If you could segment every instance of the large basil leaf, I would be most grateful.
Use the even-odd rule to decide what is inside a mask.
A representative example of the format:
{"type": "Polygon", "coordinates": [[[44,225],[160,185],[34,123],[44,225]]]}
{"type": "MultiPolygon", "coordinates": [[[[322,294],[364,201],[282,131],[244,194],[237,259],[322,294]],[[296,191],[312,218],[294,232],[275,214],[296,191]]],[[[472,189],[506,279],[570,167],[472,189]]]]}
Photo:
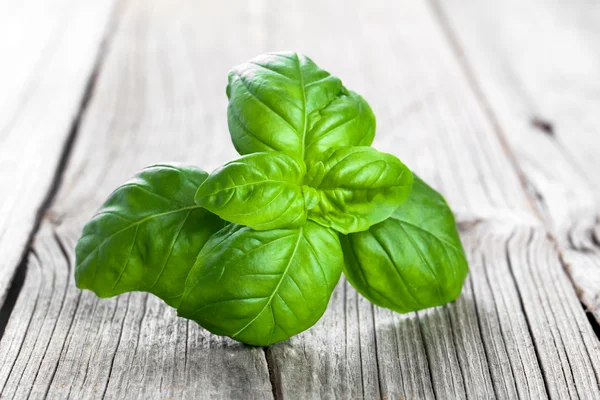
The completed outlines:
{"type": "Polygon", "coordinates": [[[412,187],[412,173],[399,159],[392,155],[380,152],[370,147],[358,146],[333,149],[326,153],[323,160],[314,164],[305,178],[305,183],[316,190],[318,197],[316,204],[308,213],[308,218],[324,226],[330,227],[345,234],[366,230],[371,226],[386,219],[407,199],[412,187]]]}
{"type": "Polygon", "coordinates": [[[257,153],[245,156],[226,164],[211,174],[198,189],[195,198],[196,203],[204,207],[228,221],[249,226],[257,230],[264,230],[300,226],[306,222],[306,211],[302,187],[302,183],[305,170],[304,164],[299,163],[289,156],[281,152],[271,153],[257,153]]]}
{"type": "Polygon", "coordinates": [[[330,146],[361,145],[371,145],[375,132],[375,117],[367,102],[356,94],[345,89],[340,80],[321,69],[310,58],[291,52],[261,55],[234,68],[229,74],[227,93],[229,99],[228,114],[228,124],[234,145],[240,154],[270,151],[285,151],[300,159],[304,159],[307,147],[313,153],[330,146]]]}
{"type": "Polygon", "coordinates": [[[313,223],[309,222],[301,228],[258,231],[238,225],[230,225],[214,235],[200,253],[197,261],[187,278],[185,293],[178,309],[179,315],[196,321],[202,326],[215,334],[227,336],[248,344],[262,346],[285,340],[315,324],[325,311],[332,292],[340,277],[343,266],[343,258],[337,233],[313,223]]]}
{"type": "Polygon", "coordinates": [[[186,277],[200,251],[210,236],[225,225],[224,221],[194,203],[194,195],[198,186],[206,179],[207,173],[198,168],[180,165],[154,165],[143,170],[134,178],[114,191],[96,214],[85,226],[76,247],[76,283],[79,288],[92,290],[100,297],[109,297],[130,291],[145,291],[153,293],[173,307],[177,307],[182,294],[186,277]]]}
{"type": "Polygon", "coordinates": [[[413,189],[408,200],[397,209],[390,218],[372,227],[367,231],[352,234],[341,238],[345,260],[344,273],[352,285],[364,296],[375,304],[402,313],[408,312],[445,304],[456,299],[460,292],[468,270],[468,265],[457,230],[453,214],[443,197],[415,175],[413,189]]]}

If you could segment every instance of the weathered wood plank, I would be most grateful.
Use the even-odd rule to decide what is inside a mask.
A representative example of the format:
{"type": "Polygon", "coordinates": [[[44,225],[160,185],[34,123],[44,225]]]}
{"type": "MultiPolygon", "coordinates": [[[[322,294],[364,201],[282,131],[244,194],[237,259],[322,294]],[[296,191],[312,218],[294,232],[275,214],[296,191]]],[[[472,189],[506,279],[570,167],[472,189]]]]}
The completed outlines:
{"type": "Polygon", "coordinates": [[[536,199],[536,205],[557,238],[571,277],[577,287],[581,300],[600,322],[600,260],[599,231],[600,178],[597,172],[600,168],[600,131],[598,118],[600,106],[600,53],[597,49],[600,42],[600,6],[594,2],[584,1],[524,2],[513,0],[499,2],[470,0],[464,1],[440,1],[442,18],[448,18],[448,28],[456,38],[456,44],[464,53],[473,77],[497,118],[498,124],[514,153],[525,180],[536,199]]]}
{"type": "MultiPolygon", "coordinates": [[[[313,371],[317,360],[331,357],[331,349],[345,344],[347,349],[360,347],[360,342],[345,330],[344,303],[334,301],[326,317],[315,329],[287,343],[268,348],[269,358],[276,364],[281,393],[303,397],[334,397],[339,393],[361,393],[361,383],[352,379],[352,371],[362,366],[362,373],[369,376],[375,368],[380,378],[380,394],[384,396],[509,398],[518,395],[531,398],[580,396],[599,398],[598,382],[592,365],[599,363],[597,342],[558,259],[558,255],[532,210],[509,158],[506,154],[489,117],[445,38],[434,14],[426,2],[356,2],[342,10],[325,8],[316,2],[306,2],[289,14],[281,14],[272,36],[275,48],[286,46],[308,50],[321,64],[337,66],[335,72],[373,104],[379,124],[376,146],[396,153],[445,193],[454,209],[459,211],[466,226],[463,236],[469,252],[472,271],[463,296],[454,304],[442,308],[395,318],[394,325],[385,327],[387,311],[365,309],[358,320],[360,333],[368,331],[375,317],[378,365],[367,365],[346,355],[347,370],[341,372],[333,365],[321,363],[319,374],[313,371]],[[310,10],[320,9],[319,23],[310,25],[314,17],[310,10]],[[297,351],[310,346],[314,351],[308,357],[297,351]],[[395,337],[411,345],[393,347],[395,337]],[[299,375],[310,378],[305,385],[297,385],[299,375]],[[290,33],[280,34],[283,25],[290,33]],[[327,386],[321,382],[324,376],[328,377],[327,386]],[[539,279],[547,273],[552,279],[539,279]],[[420,328],[409,331],[411,325],[420,328]]],[[[376,392],[364,389],[367,397],[376,392]]]]}
{"type": "Polygon", "coordinates": [[[292,4],[259,2],[204,6],[190,0],[177,2],[131,0],[120,17],[119,29],[104,63],[57,199],[35,242],[24,287],[0,347],[0,394],[26,394],[30,389],[34,397],[119,398],[137,396],[145,398],[180,397],[273,397],[304,398],[374,397],[439,398],[560,398],[567,397],[600,398],[593,365],[600,365],[597,342],[545,229],[533,214],[518,177],[497,136],[493,126],[426,1],[352,1],[342,8],[315,0],[292,4]],[[444,193],[460,217],[462,234],[472,267],[463,295],[456,303],[423,312],[401,315],[371,306],[344,281],[339,284],[325,317],[312,329],[286,342],[261,351],[210,335],[149,296],[132,294],[101,301],[74,288],[71,275],[74,242],[83,223],[113,188],[146,164],[170,159],[202,165],[207,169],[235,156],[226,134],[224,85],[227,68],[260,52],[289,47],[307,53],[370,101],[378,117],[378,148],[395,153],[444,193]]]}
{"type": "Polygon", "coordinates": [[[90,292],[82,292],[74,287],[72,274],[74,246],[84,222],[115,187],[145,165],[170,160],[199,164],[208,169],[232,157],[234,150],[227,138],[223,85],[226,80],[225,72],[238,60],[223,54],[212,59],[212,49],[229,48],[238,49],[245,43],[232,40],[252,26],[244,24],[215,26],[215,14],[247,17],[248,9],[243,4],[227,13],[226,6],[202,7],[195,1],[182,2],[175,8],[170,1],[127,1],[120,7],[113,39],[101,66],[93,96],[86,111],[58,196],[44,219],[31,256],[25,283],[0,346],[0,396],[67,398],[215,398],[273,398],[266,360],[262,349],[244,346],[232,340],[212,336],[193,323],[176,317],[176,312],[149,295],[137,293],[101,301],[90,292]]]}
{"type": "Polygon", "coordinates": [[[5,299],[16,269],[24,253],[27,242],[38,221],[37,213],[52,187],[54,175],[80,107],[88,79],[92,73],[113,5],[113,0],[87,1],[61,0],[51,2],[36,0],[0,3],[0,51],[2,58],[0,65],[0,271],[0,308],[5,299]]]}
{"type": "Polygon", "coordinates": [[[271,398],[271,389],[262,350],[248,348],[232,341],[213,336],[200,329],[197,325],[176,317],[176,313],[154,297],[139,293],[127,295],[101,302],[92,293],[76,290],[72,277],[73,262],[71,250],[78,235],[64,232],[56,235],[51,225],[45,224],[35,243],[36,253],[31,253],[27,278],[22,295],[13,314],[19,317],[11,319],[22,325],[15,329],[8,329],[0,345],[0,391],[2,398],[46,397],[51,398],[180,398],[184,395],[193,398],[212,398],[216,396],[243,398],[271,398]],[[257,375],[265,378],[257,383],[257,375]]]}

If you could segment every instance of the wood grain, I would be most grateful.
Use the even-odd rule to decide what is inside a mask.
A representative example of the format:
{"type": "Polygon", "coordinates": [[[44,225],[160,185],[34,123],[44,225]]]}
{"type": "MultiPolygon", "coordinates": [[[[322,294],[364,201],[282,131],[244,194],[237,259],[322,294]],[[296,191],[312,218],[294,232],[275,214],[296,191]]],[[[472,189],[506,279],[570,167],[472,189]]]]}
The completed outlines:
{"type": "Polygon", "coordinates": [[[210,335],[191,322],[176,317],[176,312],[152,296],[139,293],[129,294],[101,302],[90,292],[82,292],[74,287],[72,251],[78,235],[65,232],[57,233],[47,223],[35,240],[35,252],[30,255],[27,278],[21,297],[13,313],[14,317],[0,345],[0,391],[2,398],[116,398],[190,398],[205,397],[268,398],[272,395],[262,349],[251,349],[231,340],[210,335]]]}
{"type": "Polygon", "coordinates": [[[87,1],[61,0],[50,2],[38,0],[0,3],[0,52],[2,56],[0,69],[0,261],[0,308],[3,303],[28,241],[39,219],[37,214],[53,185],[53,177],[59,165],[64,148],[69,140],[71,129],[77,118],[88,80],[93,73],[95,61],[108,24],[113,4],[113,0],[87,1]]]}
{"type": "Polygon", "coordinates": [[[522,188],[519,175],[471,81],[455,53],[436,14],[426,1],[351,0],[343,7],[315,0],[293,3],[266,1],[213,3],[207,8],[194,1],[130,0],[118,15],[118,29],[100,69],[95,92],[83,121],[58,194],[35,241],[24,286],[0,345],[0,395],[60,398],[330,398],[599,398],[600,348],[556,250],[522,188]],[[262,350],[210,335],[193,323],[175,317],[175,312],[150,296],[137,293],[102,300],[74,288],[72,278],[73,248],[81,227],[112,189],[148,163],[173,160],[198,164],[208,170],[235,156],[226,131],[224,87],[228,68],[260,52],[291,48],[308,54],[321,66],[344,79],[346,86],[366,96],[379,119],[376,147],[396,154],[443,193],[457,213],[471,268],[463,293],[455,303],[421,312],[401,315],[373,306],[341,280],[324,317],[314,328],[288,341],[262,350]]]}
{"type": "MultiPolygon", "coordinates": [[[[94,92],[85,115],[57,197],[45,217],[33,247],[36,255],[31,256],[25,283],[0,346],[0,396],[43,398],[207,398],[222,397],[263,399],[273,397],[263,349],[246,347],[232,340],[213,336],[194,323],[176,317],[176,312],[150,295],[135,293],[104,301],[75,288],[72,276],[73,250],[83,224],[113,189],[143,167],[153,163],[173,160],[201,165],[209,170],[233,156],[235,151],[228,142],[226,127],[224,85],[228,68],[239,60],[222,55],[211,60],[211,49],[230,48],[233,37],[226,26],[215,29],[213,15],[195,2],[182,3],[183,9],[164,1],[131,1],[121,5],[108,51],[101,64],[94,92]],[[221,75],[222,80],[205,78],[221,75]]],[[[212,11],[224,16],[227,8],[215,6],[212,11]]],[[[241,3],[237,12],[244,14],[248,12],[241,3]]],[[[248,26],[241,24],[239,33],[248,26]]]]}
{"type": "Polygon", "coordinates": [[[600,168],[600,118],[600,54],[597,50],[600,39],[600,5],[587,1],[557,1],[549,3],[542,1],[451,1],[439,2],[439,10],[456,45],[464,56],[472,77],[497,121],[498,126],[511,148],[538,209],[557,239],[569,272],[586,307],[600,322],[600,270],[599,221],[600,178],[597,172],[600,168]]]}
{"type": "MultiPolygon", "coordinates": [[[[552,243],[547,237],[522,188],[519,177],[496,132],[495,127],[458,60],[435,14],[426,2],[396,2],[392,4],[375,1],[342,10],[321,8],[321,19],[309,31],[303,30],[313,18],[311,6],[294,8],[280,23],[293,33],[286,35],[272,34],[276,49],[291,42],[294,48],[311,48],[311,54],[320,64],[338,66],[335,72],[371,102],[378,118],[377,147],[395,153],[444,193],[461,218],[471,264],[471,275],[461,299],[453,305],[401,317],[420,328],[409,337],[404,330],[408,328],[398,322],[386,330],[377,318],[389,312],[365,310],[360,319],[360,332],[369,332],[370,320],[375,320],[378,365],[361,363],[361,353],[349,352],[345,355],[346,373],[340,373],[326,363],[320,373],[306,373],[311,379],[300,397],[334,397],[348,386],[348,376],[361,365],[363,377],[376,373],[380,376],[380,395],[392,397],[403,396],[453,398],[528,397],[532,398],[576,396],[574,388],[584,397],[598,397],[597,369],[599,357],[597,340],[588,324],[552,243]],[[387,331],[414,345],[399,345],[396,353],[387,331]],[[420,367],[418,374],[410,375],[412,365],[423,365],[422,359],[427,360],[427,369],[420,367]],[[539,280],[539,274],[549,274],[553,279],[539,280]],[[319,383],[322,376],[330,377],[326,386],[319,383]],[[340,39],[352,35],[352,42],[340,39]],[[335,22],[340,18],[346,22],[342,25],[335,22]],[[578,350],[570,353],[565,347],[578,350]],[[533,252],[532,243],[539,244],[533,252]]],[[[345,344],[346,348],[357,348],[362,344],[343,330],[345,311],[333,301],[328,315],[315,329],[285,344],[271,347],[268,352],[277,364],[282,393],[292,396],[299,392],[297,370],[317,364],[295,355],[303,343],[313,343],[325,336],[345,344]]],[[[313,346],[317,349],[341,347],[328,341],[327,345],[313,346]]],[[[313,350],[323,359],[331,351],[313,350]]],[[[364,385],[366,398],[370,396],[369,385],[364,385]]],[[[360,382],[354,382],[355,392],[361,390],[360,382]]]]}

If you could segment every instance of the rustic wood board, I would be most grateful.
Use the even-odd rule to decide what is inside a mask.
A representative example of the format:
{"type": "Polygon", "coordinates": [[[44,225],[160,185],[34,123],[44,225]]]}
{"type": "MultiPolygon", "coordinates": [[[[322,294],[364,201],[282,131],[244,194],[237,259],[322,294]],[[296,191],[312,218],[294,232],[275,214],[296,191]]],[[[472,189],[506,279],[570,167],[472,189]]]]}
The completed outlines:
{"type": "Polygon", "coordinates": [[[583,0],[549,2],[508,0],[499,2],[471,0],[439,1],[440,15],[458,51],[464,53],[464,63],[481,94],[482,101],[489,104],[491,113],[514,153],[521,173],[535,199],[536,206],[557,239],[571,276],[586,307],[600,322],[600,226],[598,222],[600,198],[600,96],[600,4],[583,0]]]}
{"type": "Polygon", "coordinates": [[[196,1],[131,0],[119,11],[117,28],[106,54],[59,191],[30,253],[26,280],[0,345],[0,396],[66,398],[216,398],[338,398],[342,397],[423,398],[599,398],[600,349],[556,250],[522,188],[519,176],[485,107],[452,48],[436,13],[426,1],[350,1],[343,9],[314,0],[293,4],[259,1],[202,7],[196,1]],[[286,342],[264,349],[247,347],[206,333],[195,324],[175,317],[175,312],[151,296],[135,293],[103,301],[76,289],[72,281],[73,247],[83,224],[114,187],[148,163],[175,160],[211,168],[235,156],[226,133],[224,84],[228,67],[261,52],[286,48],[305,52],[368,99],[378,116],[378,137],[374,146],[395,153],[446,195],[457,215],[472,268],[462,296],[455,304],[403,316],[371,306],[344,281],[339,283],[325,317],[312,329],[286,342]]]}
{"type": "Polygon", "coordinates": [[[39,221],[38,212],[53,187],[53,180],[64,150],[69,141],[72,126],[76,123],[88,81],[92,73],[113,5],[113,0],[88,1],[60,0],[50,2],[41,0],[0,2],[0,51],[2,55],[0,66],[0,305],[1,308],[33,230],[39,221]]]}
{"type": "MultiPolygon", "coordinates": [[[[377,147],[391,149],[444,192],[467,226],[480,220],[474,231],[466,229],[464,237],[472,256],[470,281],[461,299],[454,305],[403,318],[417,319],[421,328],[420,337],[412,338],[400,329],[395,332],[399,350],[394,353],[393,340],[385,337],[384,324],[377,323],[376,340],[361,335],[377,345],[378,366],[369,361],[361,363],[361,353],[355,350],[339,357],[349,365],[361,365],[367,397],[378,392],[366,379],[380,372],[380,395],[428,397],[422,381],[439,397],[514,397],[515,392],[524,397],[566,396],[582,389],[584,397],[598,396],[597,369],[599,364],[597,340],[590,328],[558,259],[557,253],[536,220],[513,167],[493,126],[443,32],[427,3],[397,2],[393,5],[377,1],[344,10],[322,10],[326,16],[308,32],[301,30],[312,18],[311,7],[295,9],[280,24],[288,29],[295,27],[293,45],[302,49],[309,34],[320,59],[344,60],[339,75],[360,85],[360,90],[373,105],[379,121],[377,147]],[[431,383],[421,366],[413,376],[406,366],[420,365],[423,354],[428,361],[431,383]],[[328,54],[337,42],[348,45],[332,55],[328,54]],[[348,42],[338,39],[349,35],[356,34],[356,40],[348,42]],[[344,26],[334,23],[340,18],[346,22],[344,26]],[[316,48],[325,39],[322,50],[316,48]],[[388,367],[381,373],[382,364],[388,367]]],[[[267,351],[280,356],[283,383],[280,390],[288,394],[298,393],[298,370],[303,367],[314,368],[315,362],[304,363],[301,356],[292,357],[303,342],[301,337],[267,351]]],[[[325,324],[308,333],[306,343],[312,343],[326,335],[340,348],[361,345],[342,331],[345,312],[333,302],[328,317],[339,330],[333,331],[325,324]]],[[[307,396],[316,392],[336,395],[348,387],[343,374],[337,373],[335,367],[326,365],[325,371],[308,373],[307,396]],[[330,377],[324,386],[319,383],[323,376],[330,377]]],[[[369,332],[371,312],[366,308],[360,332],[369,332]]],[[[290,41],[287,35],[273,35],[276,49],[290,41]]],[[[387,311],[375,310],[375,321],[387,311]]],[[[344,373],[349,376],[355,368],[349,367],[344,373]]],[[[354,389],[360,393],[361,382],[357,382],[354,389]]]]}
{"type": "Polygon", "coordinates": [[[272,397],[272,392],[266,360],[262,348],[251,349],[231,340],[210,335],[195,324],[176,317],[175,312],[153,297],[138,293],[104,301],[75,288],[72,275],[73,249],[83,224],[114,188],[144,166],[161,161],[177,161],[198,164],[210,170],[236,154],[227,137],[224,88],[226,73],[231,66],[257,52],[249,47],[247,54],[236,54],[244,43],[237,38],[252,25],[240,23],[236,31],[225,24],[216,27],[215,21],[226,16],[243,21],[250,11],[242,4],[232,11],[227,5],[204,7],[193,0],[175,7],[170,1],[140,1],[123,2],[116,16],[115,28],[100,66],[99,73],[57,196],[45,217],[31,253],[26,280],[0,345],[0,397],[99,398],[200,398],[228,397],[261,399],[272,397]],[[239,49],[233,54],[221,54],[221,48],[239,49]]]}

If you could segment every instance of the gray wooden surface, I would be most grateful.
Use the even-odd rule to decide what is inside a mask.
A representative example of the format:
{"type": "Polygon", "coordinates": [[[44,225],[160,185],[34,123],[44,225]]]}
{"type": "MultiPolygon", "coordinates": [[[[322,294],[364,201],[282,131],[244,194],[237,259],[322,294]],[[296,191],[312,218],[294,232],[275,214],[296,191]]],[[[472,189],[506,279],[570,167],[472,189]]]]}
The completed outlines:
{"type": "Polygon", "coordinates": [[[0,47],[9,63],[0,63],[0,193],[0,325],[0,398],[370,398],[558,398],[600,399],[600,343],[594,331],[600,288],[600,231],[597,224],[599,126],[600,6],[590,1],[396,0],[302,1],[200,2],[196,0],[55,1],[27,0],[20,5],[0,3],[0,47]],[[73,287],[73,249],[83,224],[112,190],[143,166],[160,161],[189,162],[209,170],[236,156],[227,133],[224,87],[228,68],[261,52],[286,49],[304,52],[370,101],[379,121],[375,147],[396,154],[446,196],[457,216],[471,268],[462,296],[453,304],[404,316],[372,306],[342,279],[322,320],[312,329],[282,344],[254,349],[210,334],[149,295],[135,293],[103,300],[73,287]]]}
{"type": "Polygon", "coordinates": [[[86,87],[95,64],[113,4],[113,0],[100,0],[93,2],[82,2],[75,0],[60,0],[49,2],[42,0],[0,1],[0,125],[0,261],[0,306],[4,302],[16,269],[25,253],[28,241],[39,221],[38,211],[50,196],[59,178],[56,171],[70,144],[86,95],[86,87]]]}
{"type": "Polygon", "coordinates": [[[569,272],[587,309],[600,319],[600,230],[597,217],[600,197],[600,67],[600,4],[584,0],[546,2],[542,0],[507,0],[494,2],[471,0],[439,1],[443,23],[459,52],[464,52],[463,66],[480,92],[481,99],[492,111],[497,127],[510,145],[527,189],[532,193],[535,207],[560,245],[569,272]]]}

